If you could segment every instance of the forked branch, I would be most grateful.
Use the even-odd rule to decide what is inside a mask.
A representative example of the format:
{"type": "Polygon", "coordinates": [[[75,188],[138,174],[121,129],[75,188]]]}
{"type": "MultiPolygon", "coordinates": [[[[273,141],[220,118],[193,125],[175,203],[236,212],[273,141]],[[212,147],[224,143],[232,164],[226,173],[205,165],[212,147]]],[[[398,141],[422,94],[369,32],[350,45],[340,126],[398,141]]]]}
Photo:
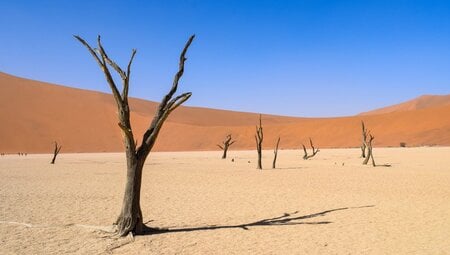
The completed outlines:
{"type": "Polygon", "coordinates": [[[128,153],[131,155],[135,154],[136,146],[134,137],[130,121],[130,112],[128,102],[128,93],[131,70],[131,66],[137,50],[133,49],[130,59],[128,63],[126,72],[108,56],[102,44],[100,35],[97,38],[97,47],[99,48],[94,49],[83,39],[79,36],[75,35],[74,37],[87,48],[100,67],[114,96],[118,108],[119,126],[123,132],[124,136],[124,143],[128,153]],[[108,66],[112,67],[118,74],[122,81],[122,94],[119,93],[119,90],[112,76],[108,66]]]}
{"type": "Polygon", "coordinates": [[[308,155],[307,149],[306,148],[304,144],[302,144],[303,150],[304,150],[304,154],[303,159],[306,160],[307,160],[315,156],[319,151],[319,149],[315,149],[315,147],[314,146],[311,138],[309,138],[310,145],[312,149],[312,154],[308,155]]]}
{"type": "Polygon", "coordinates": [[[78,35],[74,35],[75,38],[85,46],[94,58],[100,67],[114,96],[120,111],[123,106],[123,101],[121,96],[109,70],[108,65],[111,65],[116,71],[119,69],[118,73],[124,81],[123,71],[113,62],[115,61],[110,60],[105,51],[102,45],[100,34],[97,38],[97,49],[92,48],[87,42],[78,35]]]}
{"type": "Polygon", "coordinates": [[[163,123],[170,113],[174,110],[184,102],[189,99],[192,93],[184,93],[174,98],[173,97],[177,90],[179,81],[182,76],[184,72],[184,64],[187,59],[185,56],[188,49],[196,35],[192,35],[188,40],[182,51],[179,61],[179,68],[176,74],[175,74],[172,86],[170,90],[163,98],[151,123],[150,126],[144,134],[142,144],[138,150],[138,155],[146,155],[153,146],[155,142],[163,123]]]}
{"type": "Polygon", "coordinates": [[[230,146],[236,142],[235,140],[232,140],[232,137],[230,133],[229,135],[227,135],[225,139],[222,143],[222,145],[218,144],[217,145],[219,148],[223,150],[222,160],[223,158],[224,160],[227,156],[227,152],[230,146]]]}
{"type": "Polygon", "coordinates": [[[374,167],[376,166],[373,155],[372,146],[372,141],[374,140],[374,136],[368,132],[368,136],[364,142],[365,145],[367,149],[367,156],[363,162],[364,165],[366,165],[370,159],[372,160],[372,164],[374,167]]]}
{"type": "Polygon", "coordinates": [[[369,132],[371,131],[366,130],[366,137],[364,141],[363,140],[365,148],[367,148],[367,153],[365,158],[363,162],[364,165],[367,165],[369,161],[370,160],[371,160],[372,166],[375,167],[391,167],[391,165],[389,164],[377,165],[375,162],[373,154],[373,141],[375,137],[369,132]]]}
{"type": "Polygon", "coordinates": [[[62,146],[58,146],[58,144],[55,140],[54,144],[55,144],[53,156],[51,163],[51,164],[55,164],[56,158],[60,151],[62,146]]]}

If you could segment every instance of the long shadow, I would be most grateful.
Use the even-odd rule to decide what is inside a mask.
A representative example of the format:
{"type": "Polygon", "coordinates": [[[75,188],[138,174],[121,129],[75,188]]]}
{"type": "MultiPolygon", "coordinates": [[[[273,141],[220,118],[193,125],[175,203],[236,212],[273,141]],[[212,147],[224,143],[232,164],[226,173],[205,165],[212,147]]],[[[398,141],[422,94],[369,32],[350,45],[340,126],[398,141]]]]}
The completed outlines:
{"type": "Polygon", "coordinates": [[[274,170],[272,171],[281,170],[289,170],[302,169],[306,169],[306,167],[278,167],[274,169],[267,169],[270,170],[274,170]]]}
{"type": "Polygon", "coordinates": [[[153,228],[147,227],[144,231],[143,235],[160,234],[169,233],[186,232],[199,231],[212,230],[223,229],[240,228],[244,230],[249,230],[249,227],[266,226],[276,226],[299,225],[318,225],[329,224],[333,222],[327,221],[304,222],[300,220],[302,220],[324,216],[332,212],[344,210],[374,207],[376,205],[366,205],[368,206],[350,207],[344,207],[301,216],[294,216],[299,212],[297,211],[290,213],[285,213],[281,216],[265,219],[249,223],[240,224],[234,225],[213,225],[197,227],[177,228],[163,229],[165,228],[153,228]]]}

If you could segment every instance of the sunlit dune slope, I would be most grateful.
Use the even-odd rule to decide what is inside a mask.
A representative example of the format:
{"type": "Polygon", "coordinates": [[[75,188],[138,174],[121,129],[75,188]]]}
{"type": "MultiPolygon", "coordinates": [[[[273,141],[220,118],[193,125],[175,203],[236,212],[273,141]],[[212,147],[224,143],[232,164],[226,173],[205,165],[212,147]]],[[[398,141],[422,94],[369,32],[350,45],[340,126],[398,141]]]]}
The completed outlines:
{"type": "MultiPolygon", "coordinates": [[[[116,107],[111,95],[97,92],[77,89],[15,77],[4,73],[0,73],[0,152],[9,153],[23,152],[34,153],[47,153],[52,151],[54,140],[63,146],[62,152],[109,152],[122,150],[121,132],[117,124],[116,107]]],[[[450,145],[450,104],[437,104],[432,107],[372,115],[336,118],[299,118],[268,115],[262,114],[265,138],[263,146],[272,149],[278,136],[281,136],[280,148],[299,148],[310,136],[318,147],[352,147],[359,146],[360,138],[360,120],[366,121],[366,125],[375,136],[375,146],[398,146],[400,142],[405,142],[409,145],[450,145]]],[[[161,131],[155,149],[161,151],[200,150],[214,150],[226,134],[230,133],[237,139],[232,149],[254,149],[254,139],[255,125],[258,120],[258,114],[219,110],[196,107],[180,107],[171,115],[161,131]]],[[[132,123],[135,130],[135,136],[138,141],[149,124],[157,105],[157,103],[133,98],[130,102],[132,113],[132,123]]]]}
{"type": "Polygon", "coordinates": [[[370,115],[390,113],[424,109],[428,108],[446,106],[450,105],[450,95],[424,95],[417,98],[398,104],[366,112],[361,113],[360,115],[370,115]]]}

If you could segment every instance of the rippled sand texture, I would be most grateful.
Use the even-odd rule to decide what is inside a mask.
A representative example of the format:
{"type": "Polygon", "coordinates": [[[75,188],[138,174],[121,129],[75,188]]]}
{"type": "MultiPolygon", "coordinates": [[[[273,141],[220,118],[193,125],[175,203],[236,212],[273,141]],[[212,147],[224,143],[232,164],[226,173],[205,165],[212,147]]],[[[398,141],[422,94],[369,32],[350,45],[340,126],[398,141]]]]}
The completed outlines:
{"type": "Polygon", "coordinates": [[[170,231],[152,235],[135,237],[134,242],[126,244],[130,238],[114,239],[97,229],[111,225],[120,211],[125,179],[125,163],[123,154],[60,154],[55,166],[49,164],[52,155],[0,156],[0,254],[101,254],[105,253],[122,254],[447,254],[450,250],[450,148],[374,148],[376,162],[393,164],[391,168],[362,166],[358,149],[324,149],[312,160],[304,161],[300,151],[282,150],[278,156],[278,170],[270,169],[273,152],[264,150],[263,171],[255,170],[256,151],[229,151],[229,159],[220,160],[221,152],[152,153],[144,170],[142,192],[142,208],[145,220],[151,227],[166,228],[170,231]]]}

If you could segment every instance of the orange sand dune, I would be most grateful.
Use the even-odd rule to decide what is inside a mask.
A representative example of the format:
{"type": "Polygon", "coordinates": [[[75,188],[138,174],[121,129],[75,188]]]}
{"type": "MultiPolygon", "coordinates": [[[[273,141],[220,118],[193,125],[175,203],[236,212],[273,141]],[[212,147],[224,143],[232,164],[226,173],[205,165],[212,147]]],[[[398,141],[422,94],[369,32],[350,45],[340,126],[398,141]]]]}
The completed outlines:
{"type": "MultiPolygon", "coordinates": [[[[103,152],[122,151],[121,132],[117,124],[116,107],[111,95],[97,92],[65,87],[16,77],[0,72],[0,152],[9,153],[23,152],[34,153],[52,152],[54,140],[63,145],[62,152],[103,152]]],[[[450,145],[450,104],[433,104],[434,107],[391,113],[337,118],[299,118],[268,115],[263,115],[263,124],[265,132],[264,148],[273,148],[278,136],[281,136],[280,148],[298,148],[311,136],[318,147],[354,147],[359,145],[360,135],[360,121],[365,120],[368,127],[376,137],[375,146],[397,146],[401,142],[405,142],[409,145],[450,145]]],[[[155,149],[161,151],[204,150],[217,149],[216,144],[221,141],[226,134],[231,133],[237,140],[232,149],[253,149],[255,125],[258,120],[258,114],[219,110],[196,107],[180,107],[169,118],[161,133],[155,149]]],[[[156,103],[139,99],[130,99],[135,137],[139,140],[148,125],[156,108],[156,103]]]]}
{"type": "Polygon", "coordinates": [[[416,110],[434,107],[438,107],[448,105],[450,105],[450,95],[424,95],[417,98],[398,104],[366,112],[361,113],[360,115],[369,115],[382,114],[396,112],[416,110]]]}

